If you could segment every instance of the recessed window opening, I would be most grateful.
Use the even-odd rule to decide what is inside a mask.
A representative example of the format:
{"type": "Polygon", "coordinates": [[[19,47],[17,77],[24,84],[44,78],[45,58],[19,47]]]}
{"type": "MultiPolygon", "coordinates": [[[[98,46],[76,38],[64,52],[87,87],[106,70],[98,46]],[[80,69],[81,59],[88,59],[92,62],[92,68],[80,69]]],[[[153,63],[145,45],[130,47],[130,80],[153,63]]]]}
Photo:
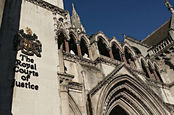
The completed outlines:
{"type": "Polygon", "coordinates": [[[61,50],[65,52],[65,42],[64,42],[66,39],[63,33],[60,33],[59,37],[58,35],[58,42],[57,40],[58,44],[58,50],[63,49],[61,50]]]}
{"type": "Polygon", "coordinates": [[[112,51],[114,58],[115,59],[119,61],[121,61],[120,51],[118,47],[117,48],[116,44],[113,44],[112,47],[112,51]]]}
{"type": "Polygon", "coordinates": [[[86,56],[89,57],[88,48],[86,43],[84,39],[82,38],[80,42],[80,44],[82,56],[86,56]]]}
{"type": "Polygon", "coordinates": [[[71,54],[78,55],[77,48],[77,47],[74,36],[71,34],[70,35],[69,46],[70,52],[71,54]]]}
{"type": "Polygon", "coordinates": [[[132,48],[136,54],[136,55],[140,55],[141,53],[141,52],[138,48],[134,47],[132,47],[132,48]]]}
{"type": "Polygon", "coordinates": [[[125,50],[125,56],[128,64],[132,66],[136,66],[135,65],[134,61],[133,56],[130,50],[126,47],[125,50]]]}
{"type": "Polygon", "coordinates": [[[102,39],[103,38],[99,39],[97,43],[98,43],[98,47],[100,54],[106,56],[106,57],[110,57],[109,54],[109,52],[106,46],[106,45],[102,39]]]}

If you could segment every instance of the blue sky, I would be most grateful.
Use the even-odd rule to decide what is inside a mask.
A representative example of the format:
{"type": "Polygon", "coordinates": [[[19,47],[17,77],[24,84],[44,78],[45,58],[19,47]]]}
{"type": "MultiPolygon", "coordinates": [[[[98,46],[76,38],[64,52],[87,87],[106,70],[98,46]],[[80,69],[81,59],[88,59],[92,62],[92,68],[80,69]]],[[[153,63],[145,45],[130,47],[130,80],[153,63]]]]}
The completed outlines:
{"type": "MultiPolygon", "coordinates": [[[[75,5],[75,8],[79,15],[81,19],[81,21],[86,31],[89,36],[96,33],[100,30],[104,32],[105,35],[109,38],[113,37],[111,36],[116,36],[116,38],[120,41],[124,40],[122,35],[124,32],[127,36],[131,36],[139,40],[143,39],[152,32],[165,22],[171,17],[171,13],[170,12],[166,7],[164,3],[164,0],[64,0],[64,3],[65,9],[72,13],[72,3],[76,4],[75,5]]],[[[170,0],[168,1],[170,1],[172,5],[174,5],[174,1],[170,0]]]]}

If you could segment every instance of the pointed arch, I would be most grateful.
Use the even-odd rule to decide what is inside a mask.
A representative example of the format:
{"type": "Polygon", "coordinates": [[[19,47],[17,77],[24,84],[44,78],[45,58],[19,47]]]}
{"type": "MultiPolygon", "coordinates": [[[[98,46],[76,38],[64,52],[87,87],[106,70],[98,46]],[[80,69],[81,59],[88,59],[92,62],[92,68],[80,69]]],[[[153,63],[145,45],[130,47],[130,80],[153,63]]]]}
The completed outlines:
{"type": "Polygon", "coordinates": [[[69,36],[65,29],[59,29],[56,34],[58,36],[61,34],[63,34],[67,41],[68,39],[69,41],[69,36]]]}
{"type": "Polygon", "coordinates": [[[98,36],[97,39],[98,37],[97,44],[99,51],[100,54],[106,56],[106,57],[110,57],[109,53],[109,49],[108,45],[109,45],[102,36],[98,36]]]}
{"type": "Polygon", "coordinates": [[[64,51],[65,53],[65,41],[67,38],[66,39],[65,34],[61,33],[58,35],[58,41],[57,39],[58,46],[58,50],[64,51]]]}
{"type": "Polygon", "coordinates": [[[79,36],[80,42],[82,38],[83,39],[84,39],[88,47],[90,44],[90,42],[88,36],[85,34],[81,33],[79,36]]]}
{"type": "Polygon", "coordinates": [[[111,48],[113,44],[116,44],[122,53],[123,53],[123,50],[119,41],[114,37],[110,40],[109,45],[111,48]]]}
{"type": "Polygon", "coordinates": [[[141,58],[140,60],[142,69],[145,74],[147,78],[151,78],[150,77],[147,71],[147,64],[145,60],[146,59],[141,58]]]}
{"type": "Polygon", "coordinates": [[[128,64],[133,67],[136,67],[134,60],[135,53],[132,51],[131,47],[127,46],[129,45],[124,45],[123,50],[124,50],[124,54],[128,64]]]}
{"type": "Polygon", "coordinates": [[[82,56],[88,55],[86,56],[89,57],[89,53],[88,48],[90,44],[90,42],[87,35],[82,33],[79,35],[80,43],[81,52],[82,56]]]}
{"type": "Polygon", "coordinates": [[[115,59],[119,61],[122,61],[121,53],[121,49],[119,45],[114,41],[112,41],[111,44],[112,53],[114,58],[115,59]]]}
{"type": "Polygon", "coordinates": [[[152,93],[153,91],[149,89],[148,90],[143,86],[145,85],[141,80],[137,79],[134,78],[126,74],[124,75],[119,75],[114,77],[109,81],[108,81],[107,85],[105,85],[100,94],[98,101],[98,106],[96,112],[96,114],[105,115],[109,115],[109,114],[113,109],[114,107],[119,106],[120,106],[130,114],[144,114],[148,115],[155,114],[155,115],[160,114],[167,114],[166,111],[166,106],[162,105],[162,100],[160,101],[159,102],[160,98],[154,93],[152,93]]]}
{"type": "Polygon", "coordinates": [[[77,55],[78,55],[77,46],[76,42],[77,44],[77,37],[75,35],[75,33],[74,35],[71,31],[69,35],[70,35],[69,45],[69,49],[70,53],[77,55]]]}
{"type": "Polygon", "coordinates": [[[134,51],[136,55],[141,55],[142,54],[141,51],[137,48],[133,46],[131,46],[134,51]]]}
{"type": "Polygon", "coordinates": [[[111,111],[109,112],[109,115],[115,115],[117,113],[117,115],[129,115],[125,106],[126,106],[126,104],[124,105],[122,104],[122,105],[120,105],[118,104],[118,105],[116,105],[115,107],[111,109],[111,111]],[[123,105],[123,106],[122,105],[123,105]]]}
{"type": "Polygon", "coordinates": [[[73,36],[76,43],[78,43],[76,42],[80,40],[78,34],[74,29],[70,29],[69,31],[69,35],[72,35],[73,36]]]}
{"type": "Polygon", "coordinates": [[[100,31],[95,35],[95,41],[99,41],[101,38],[104,44],[105,44],[108,49],[109,47],[109,43],[108,39],[104,33],[100,31]]]}
{"type": "Polygon", "coordinates": [[[124,53],[127,48],[130,52],[132,56],[135,56],[136,55],[134,51],[128,43],[125,43],[123,46],[123,51],[124,53]]]}
{"type": "Polygon", "coordinates": [[[88,55],[86,56],[89,57],[88,46],[87,42],[86,42],[85,38],[82,37],[80,43],[81,52],[82,56],[88,55]]]}

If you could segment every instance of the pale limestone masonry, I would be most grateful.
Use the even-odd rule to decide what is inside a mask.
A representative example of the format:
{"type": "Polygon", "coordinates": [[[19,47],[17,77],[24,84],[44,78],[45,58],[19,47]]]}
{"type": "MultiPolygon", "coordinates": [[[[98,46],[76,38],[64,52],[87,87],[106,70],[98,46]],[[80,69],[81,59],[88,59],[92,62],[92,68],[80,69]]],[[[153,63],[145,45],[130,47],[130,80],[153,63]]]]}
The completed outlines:
{"type": "MultiPolygon", "coordinates": [[[[38,75],[37,77],[30,75],[29,82],[38,85],[39,89],[35,90],[30,89],[23,86],[20,87],[16,85],[14,88],[12,111],[13,115],[114,115],[116,114],[121,115],[121,113],[132,115],[174,115],[174,59],[174,37],[173,33],[174,19],[173,8],[167,0],[165,2],[167,6],[172,13],[171,19],[142,41],[139,41],[129,36],[124,36],[124,40],[122,44],[114,37],[110,39],[101,31],[88,37],[73,4],[73,9],[71,18],[68,11],[64,10],[63,4],[63,0],[23,0],[21,9],[20,30],[23,29],[30,28],[37,36],[42,45],[41,57],[33,56],[28,56],[19,50],[17,55],[17,59],[22,60],[21,55],[25,55],[29,58],[34,60],[33,64],[36,64],[38,75]]],[[[23,72],[15,72],[15,78],[17,82],[28,82],[23,76],[23,72]]],[[[23,63],[30,63],[26,61],[23,63]]]]}

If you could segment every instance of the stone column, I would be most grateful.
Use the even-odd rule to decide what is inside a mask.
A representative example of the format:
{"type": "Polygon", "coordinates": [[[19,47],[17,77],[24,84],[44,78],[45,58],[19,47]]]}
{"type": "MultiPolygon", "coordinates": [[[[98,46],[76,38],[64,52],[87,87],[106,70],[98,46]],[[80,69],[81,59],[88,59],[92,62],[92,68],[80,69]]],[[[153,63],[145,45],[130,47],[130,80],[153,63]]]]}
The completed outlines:
{"type": "Polygon", "coordinates": [[[125,64],[128,64],[126,58],[124,54],[120,54],[122,55],[122,58],[125,64]]]}
{"type": "Polygon", "coordinates": [[[62,83],[60,86],[60,90],[61,104],[61,109],[62,115],[69,115],[69,106],[68,93],[68,89],[67,88],[68,84],[66,83],[62,83]]]}
{"type": "Polygon", "coordinates": [[[146,70],[150,78],[153,78],[151,73],[148,67],[149,66],[146,66],[146,70]]]}
{"type": "Polygon", "coordinates": [[[58,73],[59,78],[60,82],[60,91],[61,105],[61,115],[69,115],[70,114],[69,111],[69,107],[70,109],[69,104],[69,102],[68,95],[69,97],[68,92],[68,85],[70,81],[73,81],[71,80],[75,77],[73,76],[68,74],[62,73],[58,73]]]}
{"type": "Polygon", "coordinates": [[[158,79],[159,81],[159,76],[157,74],[155,70],[153,70],[154,75],[157,81],[158,79]]]}
{"type": "Polygon", "coordinates": [[[69,44],[67,40],[65,40],[65,47],[66,53],[69,53],[69,44]]]}
{"type": "Polygon", "coordinates": [[[134,59],[135,65],[138,70],[142,69],[141,68],[141,65],[140,64],[137,56],[135,56],[134,59]]]}
{"type": "Polygon", "coordinates": [[[110,47],[109,52],[109,54],[111,59],[114,59],[113,52],[112,54],[112,49],[110,47]]]}
{"type": "Polygon", "coordinates": [[[80,43],[77,43],[77,46],[78,56],[82,56],[81,50],[80,43]]]}

